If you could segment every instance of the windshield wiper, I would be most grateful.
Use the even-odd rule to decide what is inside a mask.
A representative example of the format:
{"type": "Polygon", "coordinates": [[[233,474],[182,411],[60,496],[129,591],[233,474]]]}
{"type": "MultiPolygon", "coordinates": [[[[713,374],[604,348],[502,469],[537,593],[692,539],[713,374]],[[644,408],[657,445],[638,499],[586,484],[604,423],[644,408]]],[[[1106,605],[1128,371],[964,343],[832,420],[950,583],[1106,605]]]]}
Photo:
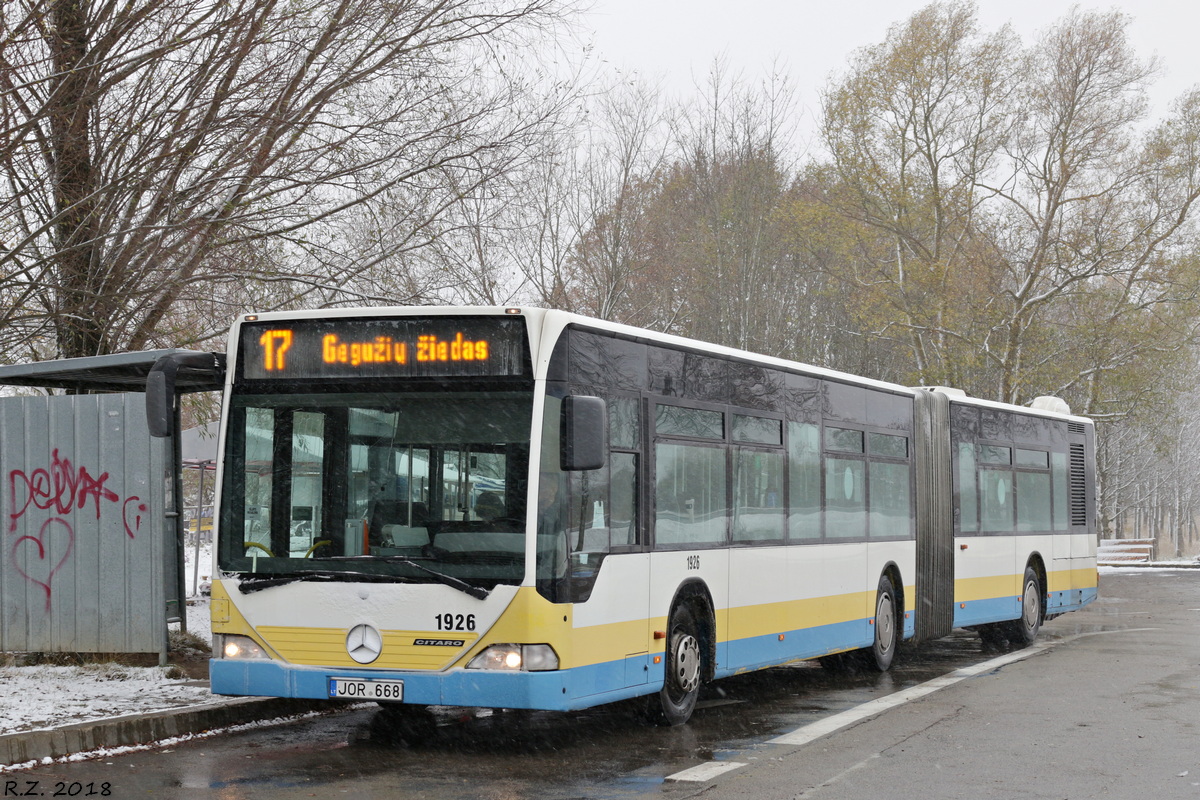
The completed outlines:
{"type": "Polygon", "coordinates": [[[408,558],[397,556],[334,556],[325,560],[356,561],[368,561],[372,563],[382,562],[392,564],[399,564],[415,569],[432,577],[443,584],[463,592],[476,599],[483,600],[489,595],[489,591],[483,588],[425,566],[408,558]]]}
{"type": "Polygon", "coordinates": [[[402,564],[414,568],[431,576],[446,585],[459,590],[477,599],[482,600],[487,598],[489,591],[452,576],[442,573],[405,558],[395,557],[388,557],[386,562],[402,564]]]}
{"type": "Polygon", "coordinates": [[[312,570],[293,573],[277,577],[267,578],[252,577],[243,579],[238,586],[240,592],[246,594],[301,581],[348,581],[391,583],[410,582],[402,576],[393,576],[355,572],[324,570],[312,570]]]}

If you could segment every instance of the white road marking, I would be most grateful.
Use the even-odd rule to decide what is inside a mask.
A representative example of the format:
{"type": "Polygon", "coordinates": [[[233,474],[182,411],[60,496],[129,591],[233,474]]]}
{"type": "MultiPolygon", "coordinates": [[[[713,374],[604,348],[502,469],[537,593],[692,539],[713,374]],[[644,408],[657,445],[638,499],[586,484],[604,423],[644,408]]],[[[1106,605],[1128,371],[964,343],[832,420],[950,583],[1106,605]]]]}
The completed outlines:
{"type": "Polygon", "coordinates": [[[767,741],[767,744],[773,744],[797,746],[806,744],[864,719],[880,714],[889,709],[920,698],[964,680],[1030,657],[1062,643],[1089,636],[1150,630],[1155,628],[1087,632],[1059,640],[1040,643],[1002,655],[984,662],[959,669],[951,673],[850,709],[767,741]]]}
{"type": "Polygon", "coordinates": [[[745,766],[744,762],[707,762],[669,776],[664,780],[671,781],[706,782],[730,771],[745,766]]]}
{"type": "Polygon", "coordinates": [[[803,727],[784,735],[768,740],[768,744],[798,746],[806,744],[867,718],[875,716],[891,708],[913,701],[966,679],[1032,656],[1050,647],[1054,643],[1045,643],[1018,650],[972,666],[962,668],[951,673],[877,699],[803,727]]]}
{"type": "MultiPolygon", "coordinates": [[[[981,663],[961,668],[951,673],[852,708],[770,740],[766,744],[802,746],[867,718],[878,715],[889,709],[920,698],[969,678],[993,671],[1011,663],[1026,659],[1060,644],[1080,638],[1098,635],[1159,630],[1156,628],[1133,628],[1083,633],[1057,640],[1037,644],[1005,654],[981,663]]],[[[707,762],[666,777],[666,781],[706,782],[747,764],[743,762],[707,762]]],[[[863,767],[873,759],[868,759],[847,771],[863,767]]]]}

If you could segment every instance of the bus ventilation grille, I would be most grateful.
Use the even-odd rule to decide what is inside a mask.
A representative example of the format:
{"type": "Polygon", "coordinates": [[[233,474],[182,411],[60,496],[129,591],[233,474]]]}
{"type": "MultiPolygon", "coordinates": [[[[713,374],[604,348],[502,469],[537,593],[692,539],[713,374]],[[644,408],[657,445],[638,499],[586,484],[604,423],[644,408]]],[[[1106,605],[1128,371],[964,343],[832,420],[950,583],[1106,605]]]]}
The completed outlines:
{"type": "Polygon", "coordinates": [[[1083,444],[1070,444],[1070,484],[1069,489],[1070,523],[1073,527],[1087,525],[1086,489],[1085,472],[1085,450],[1083,444]]]}

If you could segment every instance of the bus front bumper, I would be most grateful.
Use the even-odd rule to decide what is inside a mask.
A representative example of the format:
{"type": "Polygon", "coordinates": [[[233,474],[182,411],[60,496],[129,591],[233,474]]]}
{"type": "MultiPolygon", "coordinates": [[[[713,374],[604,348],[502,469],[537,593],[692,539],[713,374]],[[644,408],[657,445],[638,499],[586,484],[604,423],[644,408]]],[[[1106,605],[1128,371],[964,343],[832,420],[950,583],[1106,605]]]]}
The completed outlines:
{"type": "Polygon", "coordinates": [[[333,678],[403,681],[403,704],[474,706],[520,709],[567,710],[574,707],[567,693],[565,675],[562,671],[520,672],[463,669],[437,673],[402,672],[298,666],[263,660],[213,659],[210,663],[210,681],[213,694],[241,696],[263,696],[308,699],[330,699],[330,683],[333,678]]]}

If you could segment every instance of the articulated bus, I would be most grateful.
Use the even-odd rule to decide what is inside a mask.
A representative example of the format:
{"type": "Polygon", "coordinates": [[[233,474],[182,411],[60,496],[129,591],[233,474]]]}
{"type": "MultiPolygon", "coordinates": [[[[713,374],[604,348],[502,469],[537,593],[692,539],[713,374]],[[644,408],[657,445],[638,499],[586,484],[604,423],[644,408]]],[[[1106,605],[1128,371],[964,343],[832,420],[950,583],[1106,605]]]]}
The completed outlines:
{"type": "Polygon", "coordinates": [[[377,701],[399,714],[431,705],[570,711],[644,695],[659,721],[677,725],[690,719],[702,684],[734,674],[806,659],[887,670],[902,639],[928,640],[960,627],[1020,644],[1032,641],[1046,618],[1083,607],[1097,597],[1093,424],[1050,397],[1024,408],[971,398],[950,388],[913,389],[561,312],[531,308],[377,308],[247,315],[232,327],[223,413],[212,609],[211,687],[218,694],[377,701]]]}

